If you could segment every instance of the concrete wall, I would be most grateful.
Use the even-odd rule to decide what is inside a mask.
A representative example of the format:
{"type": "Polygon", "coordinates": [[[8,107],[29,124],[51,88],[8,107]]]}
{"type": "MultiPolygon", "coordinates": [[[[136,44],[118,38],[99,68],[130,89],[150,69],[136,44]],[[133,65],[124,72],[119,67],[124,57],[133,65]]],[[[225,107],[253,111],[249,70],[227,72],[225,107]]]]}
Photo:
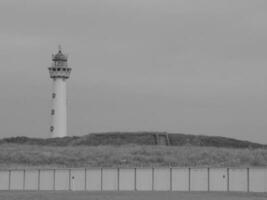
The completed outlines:
{"type": "Polygon", "coordinates": [[[232,191],[239,191],[244,192],[248,190],[248,176],[247,169],[230,169],[229,172],[229,190],[232,191]]]}
{"type": "Polygon", "coordinates": [[[9,180],[10,176],[8,175],[10,175],[10,171],[8,170],[4,170],[6,171],[0,171],[0,190],[8,190],[10,189],[9,180]]]}
{"type": "Polygon", "coordinates": [[[38,188],[39,182],[38,184],[39,180],[39,170],[26,170],[24,171],[25,175],[24,173],[25,178],[24,185],[24,190],[39,190],[39,186],[38,188]]]}
{"type": "Polygon", "coordinates": [[[119,190],[122,191],[134,191],[135,189],[135,169],[120,169],[119,172],[119,190]]]}
{"type": "Polygon", "coordinates": [[[187,168],[174,168],[170,171],[172,171],[172,190],[175,191],[189,191],[190,187],[189,186],[189,169],[187,168]]]}
{"type": "Polygon", "coordinates": [[[141,191],[149,191],[153,190],[153,173],[153,169],[149,168],[148,169],[142,168],[138,169],[136,169],[136,190],[141,191]]]}
{"type": "Polygon", "coordinates": [[[39,182],[40,186],[40,190],[54,190],[54,172],[56,171],[52,170],[40,170],[40,178],[39,182]]]}
{"type": "Polygon", "coordinates": [[[118,189],[118,169],[114,169],[116,168],[112,169],[103,169],[102,172],[102,190],[107,191],[117,191],[118,189]]]}
{"type": "Polygon", "coordinates": [[[85,190],[86,186],[86,173],[85,169],[73,169],[70,171],[71,177],[71,184],[70,189],[74,191],[80,191],[85,190]]]}
{"type": "Polygon", "coordinates": [[[254,192],[267,192],[267,170],[265,169],[250,169],[249,172],[249,191],[254,192]]]}
{"type": "Polygon", "coordinates": [[[10,172],[10,176],[9,183],[10,181],[9,187],[10,185],[10,190],[23,190],[24,180],[24,170],[13,170],[11,171],[10,172]]]}
{"type": "Polygon", "coordinates": [[[253,192],[267,192],[267,168],[102,168],[90,168],[88,169],[40,169],[14,170],[10,169],[4,170],[0,170],[0,190],[30,190],[34,191],[41,190],[49,190],[98,191],[230,191],[253,192]]]}
{"type": "Polygon", "coordinates": [[[227,172],[229,170],[222,168],[216,168],[212,169],[213,168],[209,169],[209,190],[212,191],[228,191],[228,177],[227,172]]]}
{"type": "Polygon", "coordinates": [[[101,169],[87,169],[86,172],[86,190],[91,191],[101,191],[102,189],[102,177],[101,173],[102,175],[101,169]]]}
{"type": "Polygon", "coordinates": [[[154,177],[153,190],[158,191],[168,191],[170,190],[171,182],[170,184],[171,179],[170,174],[170,169],[162,168],[155,168],[153,173],[154,177]]]}
{"type": "Polygon", "coordinates": [[[208,191],[208,170],[206,169],[190,169],[190,191],[208,191]]]}
{"type": "Polygon", "coordinates": [[[70,186],[69,185],[71,184],[69,184],[71,180],[70,174],[70,170],[66,169],[57,169],[53,172],[56,174],[53,175],[54,181],[54,186],[55,190],[70,190],[70,186]]]}

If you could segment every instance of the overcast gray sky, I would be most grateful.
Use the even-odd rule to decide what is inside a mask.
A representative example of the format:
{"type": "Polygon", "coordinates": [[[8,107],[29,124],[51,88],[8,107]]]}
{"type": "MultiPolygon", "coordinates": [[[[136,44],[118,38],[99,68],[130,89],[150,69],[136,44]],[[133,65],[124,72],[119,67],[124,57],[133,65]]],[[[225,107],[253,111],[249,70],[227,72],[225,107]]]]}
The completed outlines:
{"type": "Polygon", "coordinates": [[[68,85],[68,106],[69,135],[83,135],[91,132],[114,131],[162,131],[223,136],[249,140],[267,144],[267,91],[266,87],[267,73],[267,0],[261,0],[87,0],[27,0],[0,0],[0,64],[1,68],[0,81],[0,137],[20,136],[41,137],[49,137],[52,80],[49,79],[47,67],[51,65],[51,54],[56,53],[58,44],[62,45],[63,51],[69,54],[69,64],[73,69],[68,85]]]}

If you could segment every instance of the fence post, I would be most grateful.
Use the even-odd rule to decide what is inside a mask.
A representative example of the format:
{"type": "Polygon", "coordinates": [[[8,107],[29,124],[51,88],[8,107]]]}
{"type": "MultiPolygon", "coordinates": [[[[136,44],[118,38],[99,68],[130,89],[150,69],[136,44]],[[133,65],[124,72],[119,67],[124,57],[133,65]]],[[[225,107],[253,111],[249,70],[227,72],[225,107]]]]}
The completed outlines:
{"type": "Polygon", "coordinates": [[[68,170],[69,180],[69,191],[71,191],[71,169],[68,170]]]}
{"type": "Polygon", "coordinates": [[[23,192],[25,189],[25,178],[26,170],[24,168],[23,173],[23,192]]]}
{"type": "Polygon", "coordinates": [[[137,170],[138,169],[134,168],[134,190],[137,191],[137,170]]]}
{"type": "Polygon", "coordinates": [[[154,166],[152,169],[152,191],[154,191],[154,166]]]}
{"type": "Polygon", "coordinates": [[[56,182],[56,169],[53,169],[53,190],[56,190],[56,184],[55,186],[56,182]]]}
{"type": "Polygon", "coordinates": [[[170,168],[170,191],[172,191],[172,168],[170,168]]]}
{"type": "Polygon", "coordinates": [[[117,171],[117,191],[120,191],[120,169],[118,166],[117,171]]]}
{"type": "Polygon", "coordinates": [[[103,191],[103,168],[101,168],[101,191],[103,191]]]}
{"type": "Polygon", "coordinates": [[[191,189],[191,168],[188,168],[188,190],[190,193],[191,189]]]}
{"type": "Polygon", "coordinates": [[[227,190],[229,193],[230,189],[230,179],[229,168],[227,168],[227,190]]]}
{"type": "Polygon", "coordinates": [[[87,189],[87,168],[85,168],[85,177],[84,188],[86,192],[87,189]]]}
{"type": "Polygon", "coordinates": [[[9,192],[11,189],[11,170],[8,170],[9,174],[9,178],[8,187],[9,192]]]}
{"type": "Polygon", "coordinates": [[[40,174],[41,172],[39,168],[38,171],[38,192],[40,189],[40,182],[41,182],[40,178],[40,174]]]}
{"type": "Polygon", "coordinates": [[[247,168],[247,192],[250,192],[250,170],[251,169],[247,168]]]}
{"type": "Polygon", "coordinates": [[[207,179],[208,183],[207,181],[208,185],[208,193],[210,190],[210,168],[208,166],[207,171],[207,177],[208,181],[207,179]]]}

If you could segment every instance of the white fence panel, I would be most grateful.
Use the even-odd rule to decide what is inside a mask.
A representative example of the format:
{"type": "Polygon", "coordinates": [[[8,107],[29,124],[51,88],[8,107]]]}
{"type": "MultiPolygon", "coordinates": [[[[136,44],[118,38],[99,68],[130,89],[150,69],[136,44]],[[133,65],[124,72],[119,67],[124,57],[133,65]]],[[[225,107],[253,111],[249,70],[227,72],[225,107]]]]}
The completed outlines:
{"type": "Polygon", "coordinates": [[[55,172],[55,190],[69,190],[70,188],[69,181],[70,183],[70,177],[69,170],[65,169],[67,170],[61,169],[57,169],[55,172]]]}
{"type": "Polygon", "coordinates": [[[54,170],[40,170],[40,190],[53,190],[54,188],[54,170]]]}
{"type": "Polygon", "coordinates": [[[0,171],[0,190],[30,190],[34,191],[39,190],[69,190],[80,191],[84,190],[91,191],[132,191],[136,190],[143,191],[170,191],[229,191],[256,192],[267,192],[267,168],[257,168],[243,169],[231,168],[227,170],[226,168],[191,168],[190,170],[187,168],[146,168],[128,169],[124,168],[120,169],[115,168],[109,169],[103,169],[98,168],[94,169],[65,169],[23,170],[4,170],[0,171]]]}
{"type": "Polygon", "coordinates": [[[189,189],[189,172],[188,168],[173,168],[172,171],[172,190],[175,191],[188,191],[189,189]]]}
{"type": "Polygon", "coordinates": [[[10,189],[13,190],[23,190],[24,178],[24,170],[11,170],[10,185],[10,189]]]}
{"type": "Polygon", "coordinates": [[[103,169],[102,176],[103,176],[102,179],[103,179],[102,186],[104,191],[114,191],[118,190],[118,170],[116,169],[103,169]]]}
{"type": "Polygon", "coordinates": [[[141,168],[136,170],[136,189],[142,191],[151,191],[152,189],[152,170],[151,168],[145,169],[146,168],[141,168]]]}
{"type": "Polygon", "coordinates": [[[228,183],[227,176],[227,169],[217,168],[212,169],[211,167],[210,172],[210,191],[227,191],[227,181],[228,183]]]}
{"type": "Polygon", "coordinates": [[[39,185],[38,181],[39,183],[38,178],[39,174],[38,170],[25,170],[25,190],[38,190],[38,183],[39,185]]]}
{"type": "Polygon", "coordinates": [[[203,169],[191,169],[190,182],[190,190],[193,191],[208,191],[208,172],[207,168],[203,169]]]}
{"type": "Polygon", "coordinates": [[[71,172],[71,190],[76,191],[86,190],[85,189],[85,169],[72,169],[71,172]]]}
{"type": "Polygon", "coordinates": [[[0,171],[0,190],[8,190],[9,188],[9,171],[7,170],[3,171],[0,171]]]}
{"type": "Polygon", "coordinates": [[[229,169],[229,190],[232,191],[243,191],[243,192],[247,191],[247,169],[229,169]]]}
{"type": "Polygon", "coordinates": [[[169,191],[170,189],[170,169],[168,168],[155,168],[154,171],[154,190],[157,191],[169,191]]]}
{"type": "Polygon", "coordinates": [[[120,169],[119,172],[119,190],[122,191],[131,191],[135,190],[135,169],[120,169]]]}
{"type": "Polygon", "coordinates": [[[252,192],[267,192],[266,188],[267,186],[267,173],[266,169],[256,169],[251,168],[249,172],[249,191],[252,192]]]}
{"type": "Polygon", "coordinates": [[[86,190],[93,191],[100,191],[101,189],[101,169],[87,169],[86,174],[86,190]]]}

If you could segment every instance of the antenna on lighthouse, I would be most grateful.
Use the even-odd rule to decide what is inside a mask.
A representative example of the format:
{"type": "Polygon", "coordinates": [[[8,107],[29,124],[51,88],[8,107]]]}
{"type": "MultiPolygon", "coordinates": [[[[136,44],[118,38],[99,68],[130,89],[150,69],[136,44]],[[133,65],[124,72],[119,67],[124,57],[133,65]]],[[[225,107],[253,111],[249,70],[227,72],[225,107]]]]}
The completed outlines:
{"type": "Polygon", "coordinates": [[[58,45],[58,49],[61,53],[62,48],[60,44],[58,45]]]}

